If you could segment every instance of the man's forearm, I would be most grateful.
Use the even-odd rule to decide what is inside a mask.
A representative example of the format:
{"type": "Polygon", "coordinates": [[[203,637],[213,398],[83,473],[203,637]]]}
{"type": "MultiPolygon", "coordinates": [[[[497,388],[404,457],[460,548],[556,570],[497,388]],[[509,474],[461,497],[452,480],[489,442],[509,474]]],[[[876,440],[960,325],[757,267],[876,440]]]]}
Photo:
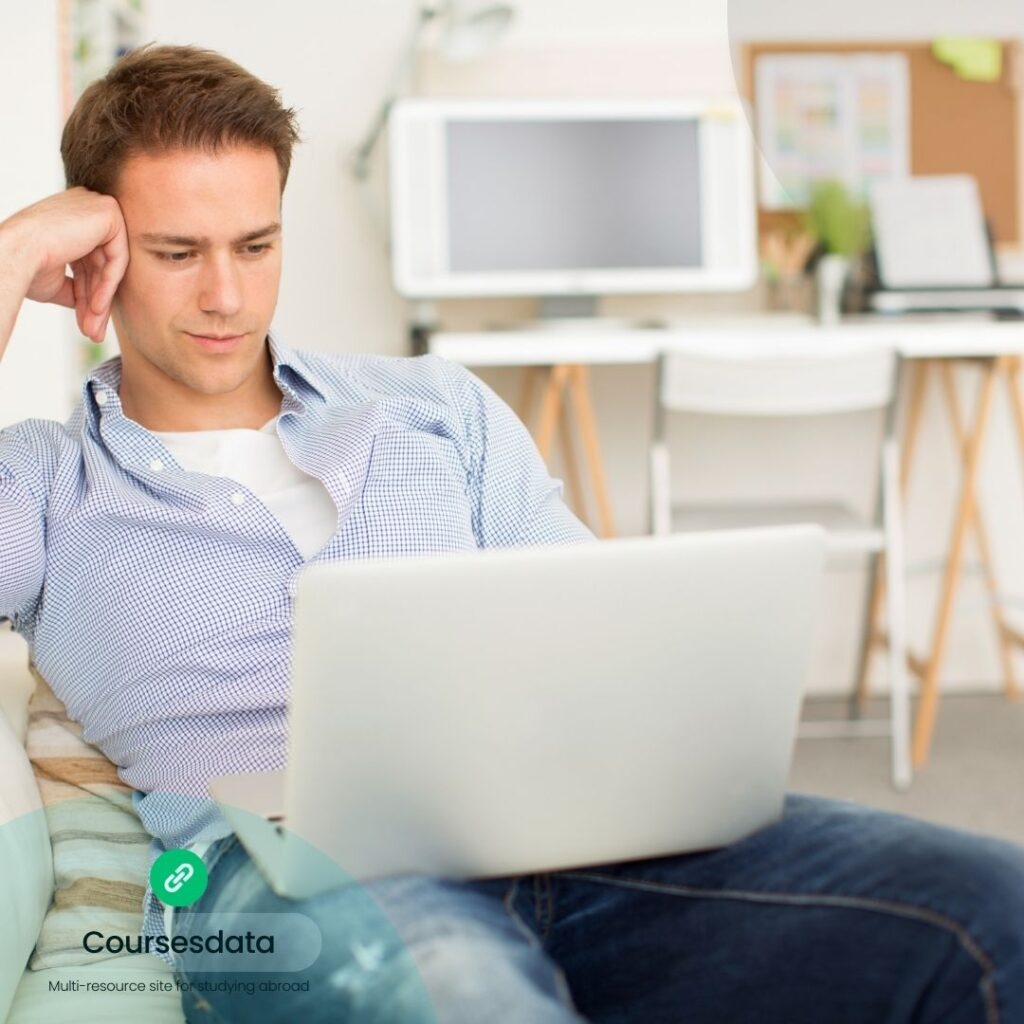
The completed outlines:
{"type": "Polygon", "coordinates": [[[33,274],[28,246],[17,229],[5,222],[0,224],[0,357],[2,357],[13,330],[20,307],[27,293],[33,274]]]}

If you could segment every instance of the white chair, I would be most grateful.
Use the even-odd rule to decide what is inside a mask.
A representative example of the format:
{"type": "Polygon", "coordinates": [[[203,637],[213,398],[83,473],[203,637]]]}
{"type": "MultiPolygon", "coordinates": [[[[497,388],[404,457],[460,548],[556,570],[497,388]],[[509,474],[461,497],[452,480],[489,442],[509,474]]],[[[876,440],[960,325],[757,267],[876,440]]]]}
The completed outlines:
{"type": "Polygon", "coordinates": [[[872,560],[884,553],[888,624],[888,663],[891,692],[890,721],[858,720],[802,723],[800,736],[891,735],[892,779],[896,788],[907,788],[911,779],[910,738],[910,699],[906,657],[905,598],[898,446],[894,426],[899,364],[895,353],[889,349],[820,338],[811,343],[780,345],[775,338],[770,355],[757,348],[757,336],[719,338],[715,347],[682,344],[663,353],[658,366],[654,434],[650,458],[650,508],[652,533],[802,522],[817,522],[829,531],[827,550],[830,556],[868,555],[872,560]],[[788,417],[847,413],[872,410],[885,410],[885,426],[879,453],[879,497],[874,522],[866,522],[844,506],[827,504],[683,506],[673,504],[667,426],[670,413],[747,417],[788,417]]]}

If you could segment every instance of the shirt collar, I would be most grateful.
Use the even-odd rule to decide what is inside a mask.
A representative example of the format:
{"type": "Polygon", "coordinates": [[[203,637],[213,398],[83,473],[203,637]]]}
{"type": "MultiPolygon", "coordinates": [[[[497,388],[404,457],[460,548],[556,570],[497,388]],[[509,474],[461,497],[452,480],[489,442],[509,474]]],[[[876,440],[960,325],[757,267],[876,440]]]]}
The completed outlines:
{"type": "MultiPolygon", "coordinates": [[[[323,402],[327,402],[325,385],[307,359],[300,353],[292,350],[286,346],[275,331],[268,330],[267,340],[274,366],[273,373],[275,381],[282,391],[301,402],[304,392],[313,394],[323,402]]],[[[114,409],[121,413],[119,390],[121,375],[121,356],[115,356],[96,367],[88,375],[82,387],[82,406],[87,423],[95,435],[99,437],[98,420],[101,405],[108,413],[114,409]]]]}
{"type": "Polygon", "coordinates": [[[267,338],[274,366],[274,378],[280,387],[290,387],[292,381],[296,382],[300,387],[311,390],[322,402],[326,403],[327,388],[316,371],[302,354],[288,348],[274,330],[269,330],[267,338]]]}

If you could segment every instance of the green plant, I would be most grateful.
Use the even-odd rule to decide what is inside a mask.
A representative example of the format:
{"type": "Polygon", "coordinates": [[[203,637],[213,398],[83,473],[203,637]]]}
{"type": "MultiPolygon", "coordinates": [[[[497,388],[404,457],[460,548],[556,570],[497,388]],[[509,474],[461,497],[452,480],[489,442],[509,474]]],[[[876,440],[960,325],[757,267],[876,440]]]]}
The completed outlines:
{"type": "Polygon", "coordinates": [[[837,180],[824,180],[812,184],[809,205],[804,223],[826,253],[840,255],[850,258],[860,255],[868,246],[870,238],[870,222],[867,204],[852,197],[843,183],[837,180]]]}

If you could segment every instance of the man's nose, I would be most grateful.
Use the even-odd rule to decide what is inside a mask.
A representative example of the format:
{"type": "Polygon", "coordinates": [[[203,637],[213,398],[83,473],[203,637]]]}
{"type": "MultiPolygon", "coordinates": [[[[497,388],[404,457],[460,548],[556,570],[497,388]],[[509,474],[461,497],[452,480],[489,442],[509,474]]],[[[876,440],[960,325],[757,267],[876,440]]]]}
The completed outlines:
{"type": "Polygon", "coordinates": [[[242,291],[239,271],[230,255],[212,254],[206,259],[202,274],[199,298],[200,308],[205,312],[226,316],[236,315],[242,307],[242,291]]]}

